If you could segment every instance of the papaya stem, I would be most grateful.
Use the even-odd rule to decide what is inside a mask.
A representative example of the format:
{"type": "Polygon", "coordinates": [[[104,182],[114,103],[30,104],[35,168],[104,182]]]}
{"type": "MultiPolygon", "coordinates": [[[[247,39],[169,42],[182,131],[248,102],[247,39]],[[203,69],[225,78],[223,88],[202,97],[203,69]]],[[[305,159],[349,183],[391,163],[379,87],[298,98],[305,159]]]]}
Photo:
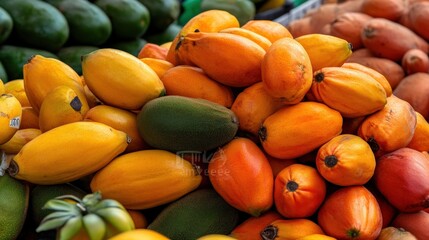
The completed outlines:
{"type": "Polygon", "coordinates": [[[360,234],[358,229],[354,228],[351,229],[347,231],[347,236],[351,237],[350,238],[350,239],[354,239],[358,238],[360,234]]]}
{"type": "Polygon", "coordinates": [[[291,192],[295,192],[299,187],[298,183],[297,183],[294,181],[288,181],[286,185],[286,189],[291,192]]]}
{"type": "Polygon", "coordinates": [[[72,108],[74,110],[78,112],[80,112],[81,108],[82,108],[82,104],[78,96],[74,97],[70,103],[70,105],[72,108]]]}
{"type": "Polygon", "coordinates": [[[261,236],[263,240],[274,240],[277,236],[278,232],[278,228],[277,227],[272,225],[268,225],[268,226],[264,228],[260,235],[261,236]]]}
{"type": "Polygon", "coordinates": [[[263,141],[265,141],[267,137],[267,131],[266,127],[262,125],[259,130],[258,132],[259,138],[263,141]]]}
{"type": "Polygon", "coordinates": [[[327,167],[331,168],[335,166],[338,162],[338,158],[337,160],[336,156],[332,155],[328,155],[330,156],[325,157],[324,162],[327,167]]]}
{"type": "Polygon", "coordinates": [[[367,141],[367,142],[370,146],[370,147],[373,152],[374,153],[378,152],[380,149],[380,148],[376,140],[372,137],[370,137],[367,141]]]}
{"type": "Polygon", "coordinates": [[[324,73],[320,71],[320,72],[316,74],[314,78],[317,83],[319,83],[323,81],[324,79],[324,73]]]}

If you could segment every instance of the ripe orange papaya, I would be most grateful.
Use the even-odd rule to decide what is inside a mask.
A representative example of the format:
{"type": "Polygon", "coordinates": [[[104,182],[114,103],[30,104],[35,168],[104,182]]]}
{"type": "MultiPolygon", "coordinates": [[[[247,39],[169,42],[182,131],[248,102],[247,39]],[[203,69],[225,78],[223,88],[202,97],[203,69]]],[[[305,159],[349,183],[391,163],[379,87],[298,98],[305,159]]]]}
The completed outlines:
{"type": "Polygon", "coordinates": [[[216,151],[210,161],[208,168],[210,180],[215,190],[232,206],[253,216],[257,216],[270,209],[273,203],[273,175],[269,162],[260,148],[252,141],[246,138],[235,138],[227,144],[216,151]]]}

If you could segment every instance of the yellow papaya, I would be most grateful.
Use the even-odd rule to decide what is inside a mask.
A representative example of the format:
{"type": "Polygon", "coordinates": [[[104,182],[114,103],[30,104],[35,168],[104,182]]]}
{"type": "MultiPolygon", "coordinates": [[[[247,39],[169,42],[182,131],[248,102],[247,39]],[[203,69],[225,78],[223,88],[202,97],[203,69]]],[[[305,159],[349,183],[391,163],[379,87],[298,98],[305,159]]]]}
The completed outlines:
{"type": "Polygon", "coordinates": [[[153,70],[146,64],[136,57],[122,50],[107,48],[103,48],[92,52],[82,57],[82,68],[84,80],[89,89],[100,101],[108,105],[129,110],[135,110],[139,109],[147,102],[165,94],[165,90],[162,82],[154,70],[153,70]]]}
{"type": "Polygon", "coordinates": [[[124,151],[128,145],[129,139],[126,133],[114,129],[102,123],[80,121],[59,126],[41,134],[28,143],[13,157],[7,170],[11,176],[36,184],[46,185],[70,182],[93,173],[106,165],[115,157],[124,151]]]}
{"type": "Polygon", "coordinates": [[[25,91],[29,102],[35,111],[38,112],[46,95],[55,88],[61,85],[67,86],[73,89],[79,97],[82,103],[82,108],[81,112],[84,114],[88,111],[89,107],[86,98],[81,78],[69,65],[57,59],[45,57],[39,55],[35,55],[23,66],[23,71],[25,91]]]}
{"type": "Polygon", "coordinates": [[[24,80],[22,79],[17,79],[15,80],[9,81],[4,85],[5,91],[5,93],[9,93],[15,96],[20,102],[22,107],[26,107],[31,106],[26,95],[24,85],[24,80]]]}
{"type": "Polygon", "coordinates": [[[228,86],[235,87],[242,87],[249,86],[257,82],[261,81],[261,64],[266,51],[255,42],[243,36],[227,33],[216,32],[216,33],[197,32],[190,33],[181,38],[177,47],[177,53],[181,60],[180,64],[194,65],[201,68],[210,78],[228,86]]]}
{"type": "Polygon", "coordinates": [[[358,70],[341,67],[326,67],[314,72],[313,82],[310,91],[315,100],[323,103],[341,113],[343,117],[354,118],[368,115],[382,109],[387,104],[387,95],[382,85],[372,77],[364,72],[358,70]]]}
{"type": "Polygon", "coordinates": [[[165,72],[174,66],[173,64],[165,60],[153,58],[148,57],[150,58],[140,58],[141,61],[145,63],[151,68],[153,69],[160,79],[161,79],[165,72]]]}
{"type": "Polygon", "coordinates": [[[148,240],[170,240],[167,237],[153,230],[147,229],[135,229],[129,231],[123,232],[112,237],[108,239],[111,240],[143,240],[141,239],[148,240]]]}
{"type": "Polygon", "coordinates": [[[9,141],[5,143],[0,145],[0,149],[2,149],[5,153],[10,154],[17,154],[25,144],[29,142],[42,133],[39,129],[31,128],[27,128],[25,129],[18,129],[17,131],[9,141]]]}
{"type": "Polygon", "coordinates": [[[314,33],[300,36],[294,39],[302,45],[308,54],[310,58],[313,69],[314,72],[324,67],[340,67],[348,58],[352,53],[352,45],[344,39],[330,35],[314,33]]]}
{"type": "Polygon", "coordinates": [[[42,132],[45,132],[51,129],[67,123],[75,122],[83,120],[82,105],[82,101],[73,89],[67,86],[62,85],[57,87],[47,94],[44,99],[40,108],[39,115],[39,127],[42,132]]]}
{"type": "Polygon", "coordinates": [[[130,153],[124,154],[116,158],[95,174],[91,181],[90,185],[92,192],[101,191],[104,198],[111,198],[120,202],[128,209],[146,209],[162,205],[173,201],[196,189],[200,184],[202,180],[202,176],[198,173],[191,163],[185,160],[179,156],[168,151],[155,149],[143,150],[130,153]]]}
{"type": "Polygon", "coordinates": [[[0,97],[0,130],[1,128],[0,135],[0,144],[3,144],[10,140],[19,128],[21,120],[22,112],[22,107],[18,99],[11,94],[2,94],[0,97]]]}

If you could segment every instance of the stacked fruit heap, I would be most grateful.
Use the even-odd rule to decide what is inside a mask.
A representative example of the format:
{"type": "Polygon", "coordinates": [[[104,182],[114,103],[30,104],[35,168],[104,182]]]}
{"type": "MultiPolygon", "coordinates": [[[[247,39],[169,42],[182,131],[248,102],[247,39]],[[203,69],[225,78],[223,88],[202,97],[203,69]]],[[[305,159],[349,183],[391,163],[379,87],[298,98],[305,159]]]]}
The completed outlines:
{"type": "MultiPolygon", "coordinates": [[[[296,37],[284,26],[273,21],[253,20],[241,25],[236,17],[225,11],[212,10],[200,13],[187,23],[173,41],[160,45],[147,43],[136,57],[121,50],[103,48],[82,56],[82,77],[62,61],[37,55],[30,58],[23,68],[24,79],[8,82],[0,99],[1,122],[0,148],[7,154],[3,156],[1,167],[5,172],[0,183],[15,186],[0,189],[20,201],[2,203],[0,207],[17,216],[24,216],[36,222],[38,232],[55,229],[60,239],[184,239],[429,239],[425,226],[429,224],[429,124],[417,102],[407,101],[395,94],[396,89],[383,74],[360,63],[348,62],[352,53],[351,45],[344,39],[324,34],[307,34],[296,37]],[[25,201],[31,202],[30,211],[26,212],[25,201]],[[77,185],[84,190],[79,191],[70,187],[77,185]],[[41,213],[42,207],[49,212],[41,213]],[[148,224],[142,223],[145,216],[148,224]]],[[[22,217],[10,222],[0,215],[0,221],[8,223],[6,240],[17,236],[23,223],[22,217]]],[[[418,97],[419,88],[407,91],[409,99],[418,97]]]]}

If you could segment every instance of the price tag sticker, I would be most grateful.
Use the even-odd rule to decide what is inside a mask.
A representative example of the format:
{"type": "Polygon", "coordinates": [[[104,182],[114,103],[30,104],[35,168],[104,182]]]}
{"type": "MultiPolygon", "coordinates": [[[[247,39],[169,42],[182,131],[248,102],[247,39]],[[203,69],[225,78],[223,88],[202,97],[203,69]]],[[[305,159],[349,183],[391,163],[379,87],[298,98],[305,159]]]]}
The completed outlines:
{"type": "Polygon", "coordinates": [[[20,117],[14,117],[16,118],[12,118],[9,123],[9,127],[19,129],[20,125],[20,117]]]}

